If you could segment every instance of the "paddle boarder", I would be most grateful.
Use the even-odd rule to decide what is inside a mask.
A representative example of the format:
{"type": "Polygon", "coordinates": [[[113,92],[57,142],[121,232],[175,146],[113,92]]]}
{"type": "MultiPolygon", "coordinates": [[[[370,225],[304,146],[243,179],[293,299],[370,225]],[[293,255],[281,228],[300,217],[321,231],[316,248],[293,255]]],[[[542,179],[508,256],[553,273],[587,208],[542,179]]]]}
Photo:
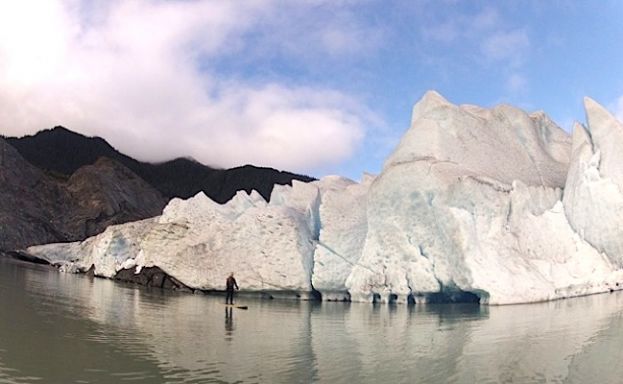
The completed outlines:
{"type": "Polygon", "coordinates": [[[236,281],[234,277],[234,273],[232,271],[229,276],[226,280],[226,304],[230,304],[233,305],[234,289],[239,290],[239,288],[236,281]]]}

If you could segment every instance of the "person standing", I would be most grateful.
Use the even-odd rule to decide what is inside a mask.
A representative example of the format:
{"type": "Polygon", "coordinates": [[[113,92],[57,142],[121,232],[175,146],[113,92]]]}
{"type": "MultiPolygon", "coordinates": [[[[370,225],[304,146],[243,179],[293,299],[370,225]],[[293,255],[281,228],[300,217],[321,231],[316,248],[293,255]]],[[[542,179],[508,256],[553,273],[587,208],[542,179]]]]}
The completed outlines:
{"type": "Polygon", "coordinates": [[[233,306],[234,289],[239,290],[239,288],[236,281],[234,277],[234,273],[232,271],[226,281],[226,304],[232,304],[233,306]]]}

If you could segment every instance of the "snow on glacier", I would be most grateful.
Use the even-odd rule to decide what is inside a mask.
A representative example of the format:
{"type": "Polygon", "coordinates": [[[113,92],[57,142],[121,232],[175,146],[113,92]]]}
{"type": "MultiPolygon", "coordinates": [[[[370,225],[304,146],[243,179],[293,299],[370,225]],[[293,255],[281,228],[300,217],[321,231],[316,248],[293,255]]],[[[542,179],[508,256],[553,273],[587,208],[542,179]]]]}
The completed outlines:
{"type": "Polygon", "coordinates": [[[623,155],[617,150],[623,143],[623,126],[593,100],[585,99],[588,127],[576,125],[572,139],[542,112],[530,114],[507,105],[486,109],[470,105],[454,106],[436,92],[429,92],[414,106],[411,126],[377,177],[366,175],[360,183],[333,175],[311,183],[293,182],[292,186],[276,186],[268,204],[259,194],[240,192],[225,205],[217,204],[201,193],[187,200],[173,199],[158,218],[109,227],[104,233],[83,242],[32,247],[27,251],[72,271],[95,267],[94,274],[111,278],[120,269],[157,266],[190,287],[204,290],[223,289],[225,277],[233,270],[243,290],[307,298],[314,289],[326,300],[343,300],[393,302],[478,299],[482,303],[503,304],[549,300],[623,288],[623,188],[623,155]]]}

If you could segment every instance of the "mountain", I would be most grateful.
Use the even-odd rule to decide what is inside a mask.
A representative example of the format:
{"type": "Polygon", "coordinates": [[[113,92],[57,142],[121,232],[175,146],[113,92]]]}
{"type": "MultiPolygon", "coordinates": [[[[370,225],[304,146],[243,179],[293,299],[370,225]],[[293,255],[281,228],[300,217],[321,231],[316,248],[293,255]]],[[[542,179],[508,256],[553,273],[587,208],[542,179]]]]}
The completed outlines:
{"type": "Polygon", "coordinates": [[[32,165],[21,156],[16,149],[0,138],[0,250],[12,250],[36,244],[82,240],[87,237],[100,233],[108,226],[142,219],[160,214],[167,201],[160,193],[123,165],[112,159],[100,158],[93,164],[79,168],[69,179],[55,177],[32,165]]]}
{"type": "Polygon", "coordinates": [[[159,215],[169,199],[163,198],[161,194],[146,182],[120,163],[116,161],[102,156],[93,165],[86,165],[75,171],[64,185],[68,193],[72,208],[70,218],[63,221],[68,233],[81,239],[100,233],[108,226],[153,217],[159,215]]]}
{"type": "Polygon", "coordinates": [[[121,163],[156,189],[166,198],[188,198],[202,191],[215,202],[224,203],[232,198],[238,190],[244,190],[249,193],[253,190],[257,190],[264,199],[269,200],[274,185],[291,184],[292,179],[307,182],[315,180],[310,177],[277,170],[270,168],[264,168],[248,165],[230,169],[216,169],[201,164],[191,159],[181,158],[157,164],[141,162],[119,152],[103,139],[98,137],[87,137],[62,127],[57,127],[41,131],[34,135],[18,138],[12,137],[6,138],[7,142],[19,151],[22,156],[32,164],[49,173],[66,179],[82,166],[93,164],[101,157],[106,157],[121,163]]]}
{"type": "Polygon", "coordinates": [[[414,106],[411,126],[394,152],[388,158],[381,173],[357,183],[338,177],[326,177],[316,181],[275,187],[270,203],[257,194],[240,192],[225,204],[218,204],[201,193],[187,200],[172,199],[158,218],[108,227],[103,233],[79,243],[45,245],[27,249],[29,254],[73,272],[90,270],[94,275],[111,278],[153,267],[191,290],[224,290],[224,277],[233,270],[244,291],[306,299],[319,293],[323,300],[344,300],[393,303],[451,301],[475,301],[494,305],[543,301],[623,289],[623,157],[620,150],[623,140],[623,125],[594,101],[585,99],[587,126],[576,125],[572,138],[541,112],[529,114],[508,104],[486,109],[470,105],[453,105],[436,92],[429,92],[414,106]]]}
{"type": "Polygon", "coordinates": [[[55,220],[61,217],[61,206],[67,202],[66,192],[37,168],[25,161],[19,153],[4,140],[0,138],[0,249],[8,250],[27,245],[48,243],[60,240],[64,237],[61,231],[56,229],[55,220]],[[55,205],[48,202],[48,197],[53,201],[60,202],[57,210],[55,205]]]}

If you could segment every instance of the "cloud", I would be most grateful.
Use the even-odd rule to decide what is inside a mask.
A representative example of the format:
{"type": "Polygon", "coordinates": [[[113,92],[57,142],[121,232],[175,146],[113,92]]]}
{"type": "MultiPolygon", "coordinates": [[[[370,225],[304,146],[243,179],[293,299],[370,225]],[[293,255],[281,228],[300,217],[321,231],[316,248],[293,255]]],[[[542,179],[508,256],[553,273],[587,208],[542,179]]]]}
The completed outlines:
{"type": "Polygon", "coordinates": [[[348,157],[362,138],[364,131],[359,116],[365,114],[355,102],[337,92],[305,88],[298,88],[270,85],[258,88],[250,88],[241,84],[229,84],[219,90],[220,96],[211,101],[208,109],[200,110],[194,120],[190,119],[186,128],[178,132],[179,140],[183,142],[181,148],[194,148],[196,153],[209,152],[222,163],[230,165],[252,162],[262,164],[288,165],[292,170],[320,166],[328,162],[336,162],[348,157]],[[196,136],[213,138],[203,142],[196,140],[196,136]]]}
{"type": "Polygon", "coordinates": [[[514,93],[524,91],[527,87],[528,83],[526,77],[518,73],[513,73],[508,76],[506,86],[508,90],[514,93]]]}
{"type": "Polygon", "coordinates": [[[326,59],[345,59],[372,54],[380,48],[385,37],[385,32],[383,28],[374,26],[369,20],[353,11],[361,7],[361,3],[346,1],[307,1],[305,2],[280,2],[278,8],[266,22],[262,21],[254,32],[255,43],[251,50],[265,50],[270,49],[272,55],[279,54],[306,61],[320,57],[326,59]]]}
{"type": "Polygon", "coordinates": [[[527,28],[513,26],[514,22],[507,17],[503,17],[496,8],[489,6],[483,7],[474,12],[455,6],[451,7],[433,7],[422,12],[421,34],[425,43],[430,44],[429,51],[433,56],[435,51],[440,49],[440,54],[446,58],[448,50],[453,50],[457,54],[465,55],[464,61],[473,61],[487,67],[492,64],[501,65],[506,72],[513,70],[524,63],[531,48],[531,44],[527,28]]]}
{"type": "Polygon", "coordinates": [[[470,25],[472,25],[474,29],[484,31],[495,28],[498,28],[502,22],[499,12],[495,9],[490,7],[485,7],[470,20],[470,25]]]}
{"type": "Polygon", "coordinates": [[[450,43],[455,41],[457,37],[461,35],[458,23],[454,20],[450,20],[443,23],[438,24],[434,25],[427,25],[422,29],[422,33],[425,38],[430,39],[444,43],[450,43]]]}
{"type": "MultiPolygon", "coordinates": [[[[7,135],[21,135],[59,124],[86,134],[102,136],[122,151],[145,160],[155,161],[187,155],[207,164],[226,167],[249,163],[299,171],[338,162],[350,156],[363,140],[367,119],[372,113],[354,98],[331,89],[270,81],[259,82],[224,76],[209,65],[225,56],[244,57],[256,42],[248,36],[261,35],[262,44],[281,44],[279,40],[295,41],[301,31],[285,39],[261,32],[285,27],[279,16],[280,6],[272,1],[217,2],[207,1],[114,1],[101,3],[74,1],[3,2],[0,6],[0,131],[7,135]]],[[[349,46],[348,54],[365,49],[367,30],[355,22],[339,26],[334,23],[314,31],[315,39],[305,40],[308,49],[340,55],[349,46]]]]}
{"type": "Polygon", "coordinates": [[[468,13],[458,12],[454,10],[457,5],[452,5],[452,7],[439,9],[434,7],[425,13],[426,20],[421,27],[421,31],[424,38],[447,44],[467,41],[477,41],[488,38],[490,34],[499,32],[502,27],[503,22],[497,10],[491,7],[484,7],[475,13],[468,13]],[[444,11],[439,15],[435,13],[440,11],[444,11]]]}
{"type": "Polygon", "coordinates": [[[530,41],[526,29],[516,29],[511,31],[501,31],[493,34],[485,38],[481,44],[481,51],[488,59],[498,61],[508,61],[514,64],[521,64],[530,46],[530,41]]]}

